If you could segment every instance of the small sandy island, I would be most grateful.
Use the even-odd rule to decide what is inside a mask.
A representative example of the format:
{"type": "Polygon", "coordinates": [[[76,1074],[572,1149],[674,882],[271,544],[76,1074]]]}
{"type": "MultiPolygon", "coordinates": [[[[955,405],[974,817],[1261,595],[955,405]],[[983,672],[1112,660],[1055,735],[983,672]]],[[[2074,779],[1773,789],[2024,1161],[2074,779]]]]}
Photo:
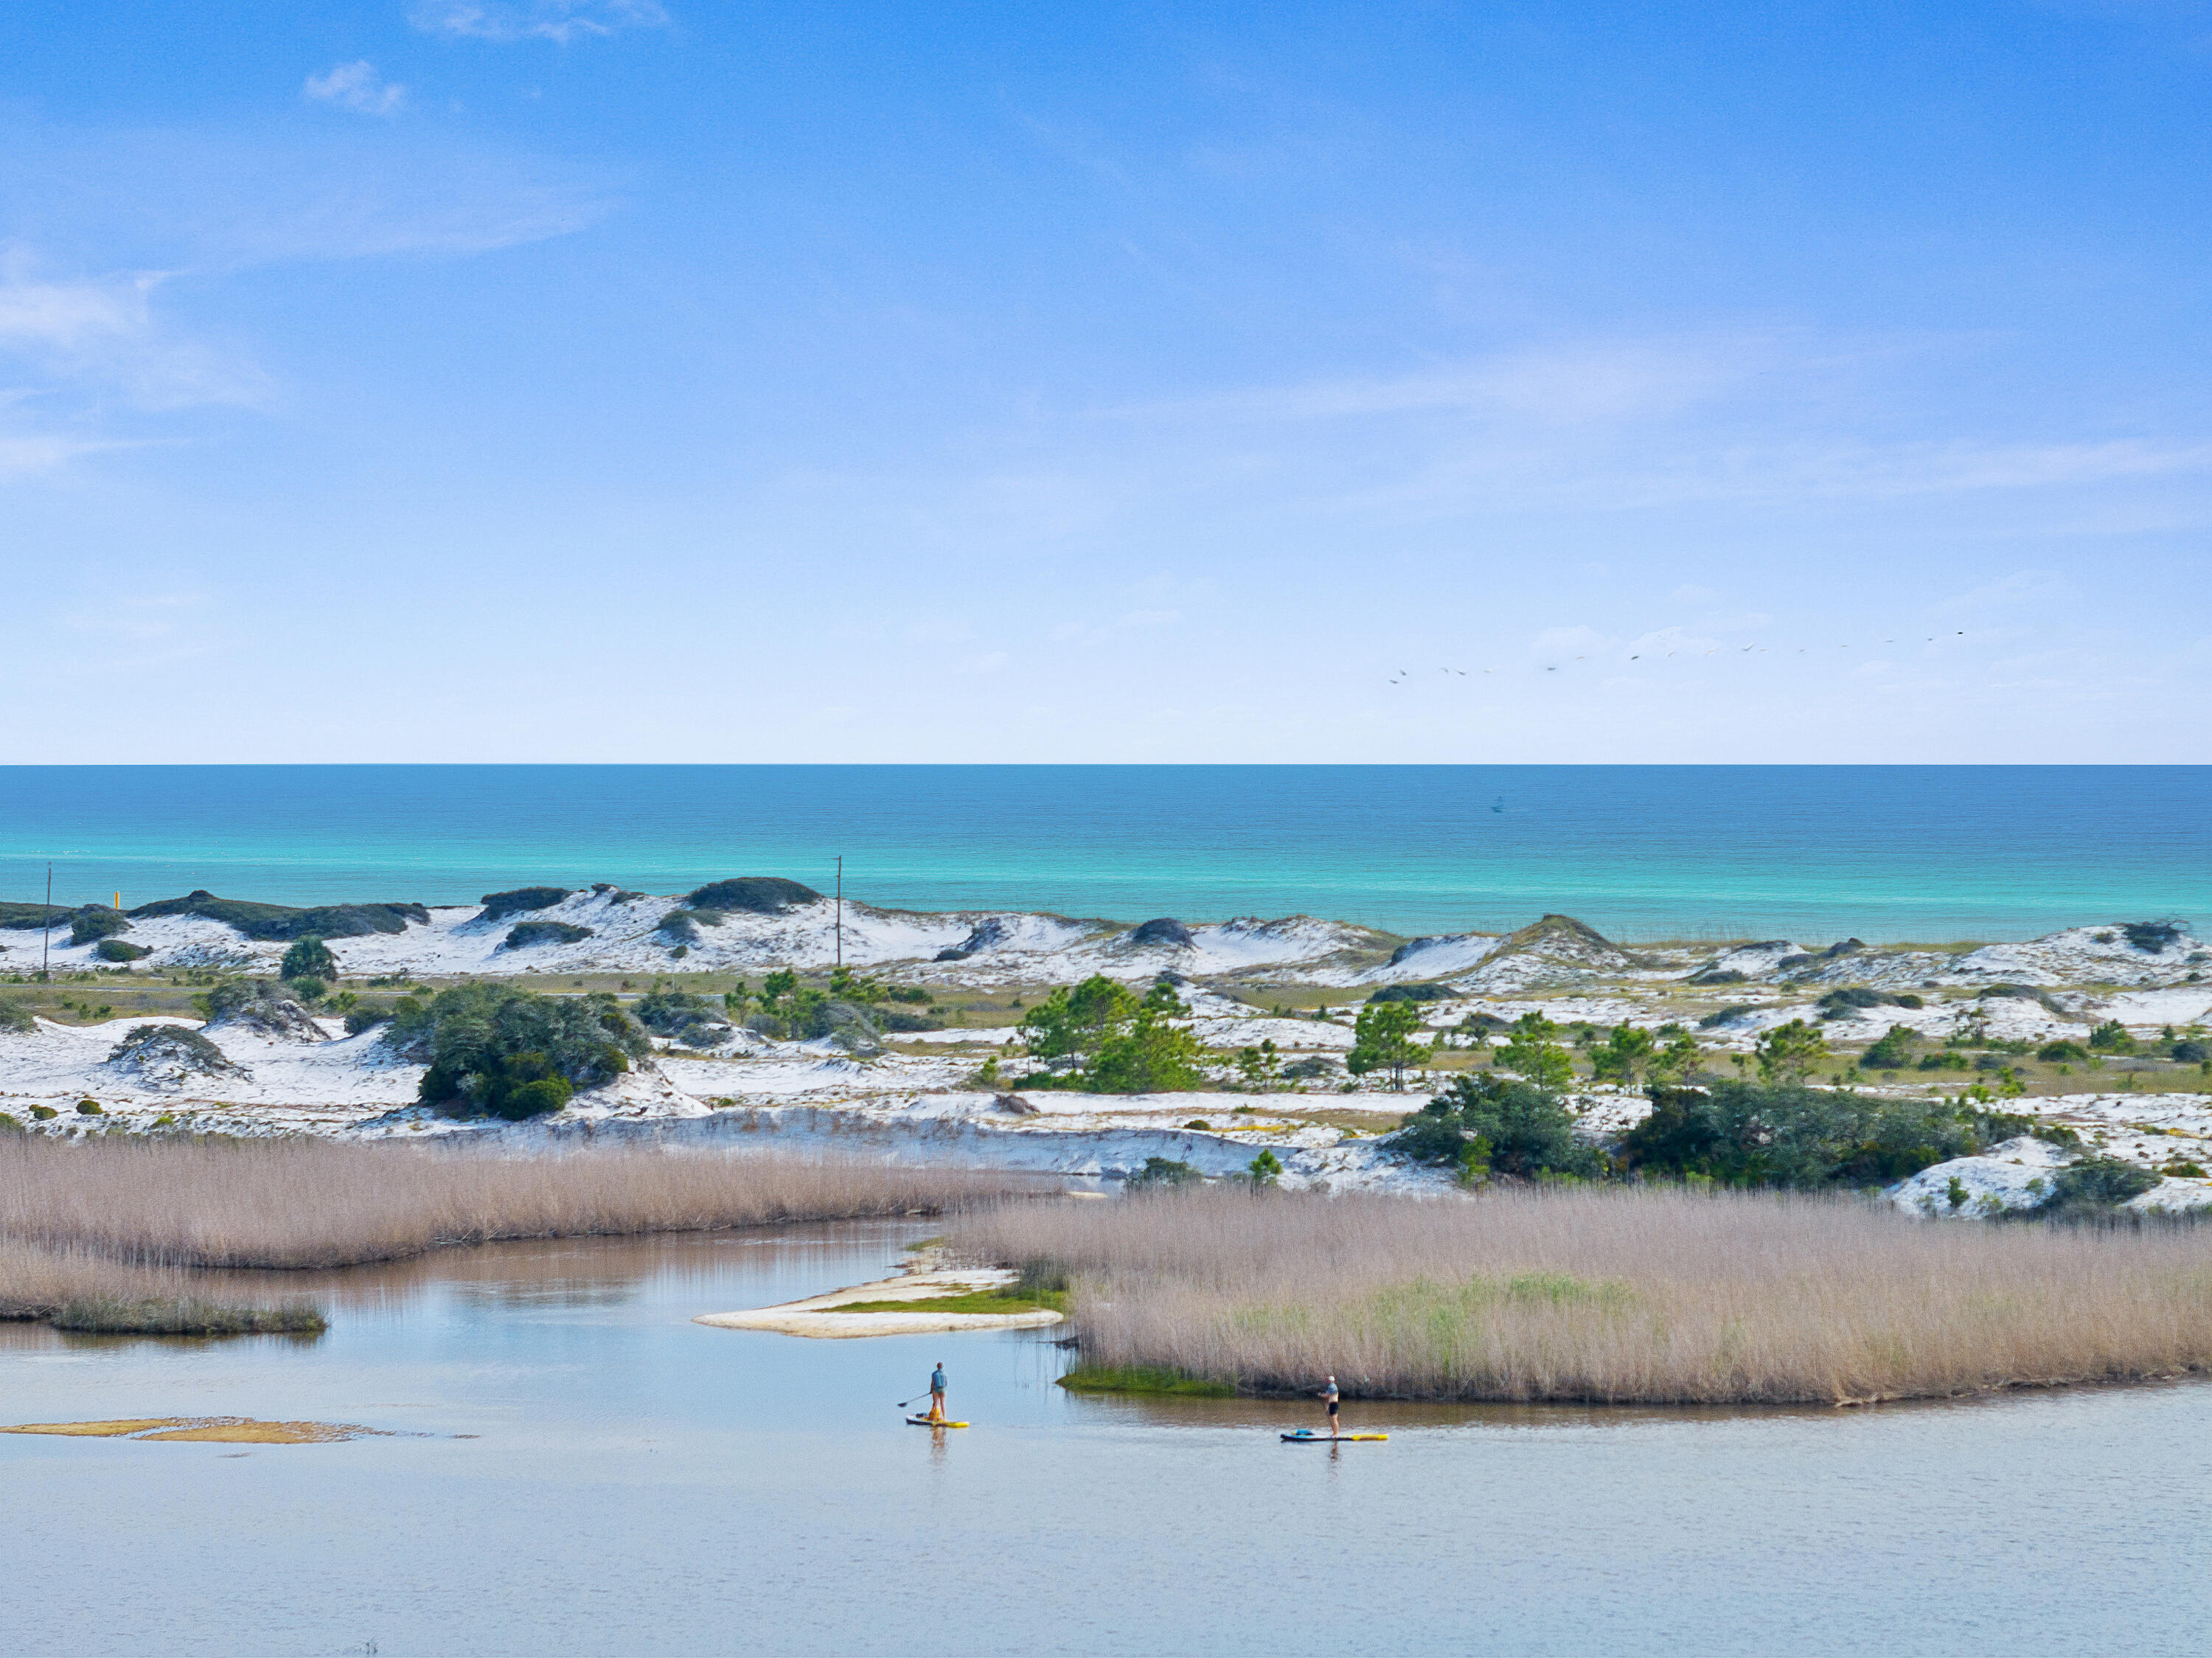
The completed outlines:
{"type": "Polygon", "coordinates": [[[0,1427],[0,1433],[160,1441],[262,1444],[300,1444],[339,1442],[367,1436],[380,1436],[380,1430],[357,1425],[311,1422],[267,1422],[243,1418],[171,1417],[110,1420],[0,1427]]]}
{"type": "Polygon", "coordinates": [[[892,1278],[845,1288],[815,1297],[755,1310],[702,1314],[693,1321],[722,1328],[762,1330],[800,1336],[830,1338],[1041,1326],[1060,1322],[1064,1315],[1043,1306],[1006,1313],[931,1310],[930,1302],[987,1296],[1012,1284],[1017,1275],[1006,1270],[942,1269],[912,1271],[892,1278]],[[873,1310],[872,1303],[912,1302],[914,1310],[873,1310]],[[872,1311],[846,1312],[836,1309],[857,1304],[871,1304],[872,1311]]]}

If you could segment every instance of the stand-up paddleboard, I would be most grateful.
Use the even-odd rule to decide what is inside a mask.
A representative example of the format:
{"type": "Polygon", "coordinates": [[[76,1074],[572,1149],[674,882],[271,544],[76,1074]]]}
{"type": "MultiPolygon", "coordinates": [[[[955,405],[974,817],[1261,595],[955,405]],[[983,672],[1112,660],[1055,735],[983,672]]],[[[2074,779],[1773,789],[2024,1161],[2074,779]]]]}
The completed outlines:
{"type": "Polygon", "coordinates": [[[910,1416],[905,1419],[909,1424],[944,1428],[965,1428],[969,1425],[966,1421],[933,1420],[925,1416],[910,1416]]]}
{"type": "Polygon", "coordinates": [[[1319,1435],[1304,1429],[1295,1432],[1282,1433],[1279,1436],[1284,1442],[1339,1443],[1343,1442],[1386,1441],[1389,1437],[1388,1433],[1358,1433],[1337,1435],[1319,1435]]]}

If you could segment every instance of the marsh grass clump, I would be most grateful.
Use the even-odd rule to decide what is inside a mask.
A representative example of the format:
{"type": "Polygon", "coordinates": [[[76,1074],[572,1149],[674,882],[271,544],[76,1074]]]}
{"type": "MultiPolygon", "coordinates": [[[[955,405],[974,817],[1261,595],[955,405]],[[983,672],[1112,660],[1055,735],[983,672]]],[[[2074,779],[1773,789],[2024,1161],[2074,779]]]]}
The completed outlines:
{"type": "Polygon", "coordinates": [[[35,1021],[30,1009],[14,999],[0,998],[0,1034],[27,1034],[35,1031],[35,1021]]]}
{"type": "Polygon", "coordinates": [[[404,1258],[441,1247],[520,1238],[638,1234],[948,1211],[1032,1188],[1026,1178],[992,1171],[894,1167],[872,1161],[629,1150],[508,1159],[407,1145],[104,1136],[73,1143],[33,1135],[0,1137],[0,1308],[8,1305],[27,1250],[48,1260],[46,1306],[90,1294],[118,1293],[143,1298],[160,1290],[81,1284],[82,1269],[322,1268],[404,1258]],[[77,1265],[57,1279],[52,1263],[65,1254],[77,1265]]]}
{"type": "Polygon", "coordinates": [[[194,1298],[130,1299],[98,1297],[66,1301],[50,1320],[58,1330],[90,1333],[215,1337],[248,1334],[322,1334],[328,1322],[319,1310],[303,1302],[268,1308],[224,1305],[194,1298]]]}
{"type": "Polygon", "coordinates": [[[2212,1367],[2212,1232],[2147,1221],[2130,1228],[1937,1226],[1854,1198],[1603,1186],[1495,1189],[1474,1201],[1271,1192],[1220,1186],[1150,1192],[1110,1204],[997,1205],[957,1224],[951,1249],[978,1262],[1047,1262],[1069,1277],[1069,1319],[1088,1370],[1189,1377],[1250,1393],[1303,1393],[1332,1372],[1353,1396],[1468,1400],[1575,1400],[1646,1404],[1827,1403],[1955,1394],[2014,1386],[2160,1376],[2212,1367]]]}

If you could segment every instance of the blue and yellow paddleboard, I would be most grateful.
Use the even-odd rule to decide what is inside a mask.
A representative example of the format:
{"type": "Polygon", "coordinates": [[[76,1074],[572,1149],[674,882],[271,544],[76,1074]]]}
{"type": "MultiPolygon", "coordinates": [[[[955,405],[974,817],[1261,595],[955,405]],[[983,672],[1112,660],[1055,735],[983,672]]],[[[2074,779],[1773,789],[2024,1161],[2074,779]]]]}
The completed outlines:
{"type": "Polygon", "coordinates": [[[1384,1441],[1389,1438],[1388,1433],[1357,1433],[1330,1436],[1316,1435],[1309,1430],[1282,1433],[1279,1437],[1285,1442],[1339,1443],[1342,1442],[1384,1441]]]}
{"type": "Polygon", "coordinates": [[[905,1419],[909,1424],[944,1428],[965,1428],[969,1425],[966,1421],[933,1420],[925,1416],[913,1416],[905,1419]]]}

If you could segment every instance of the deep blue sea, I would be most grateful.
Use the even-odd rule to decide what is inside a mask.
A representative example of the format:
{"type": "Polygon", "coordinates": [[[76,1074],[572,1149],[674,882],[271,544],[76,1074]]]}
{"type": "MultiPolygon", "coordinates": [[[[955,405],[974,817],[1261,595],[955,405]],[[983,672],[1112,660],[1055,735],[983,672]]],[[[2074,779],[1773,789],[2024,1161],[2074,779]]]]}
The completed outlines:
{"type": "Polygon", "coordinates": [[[920,910],[1005,906],[1127,919],[1318,913],[1408,934],[1516,926],[1558,910],[1627,940],[1786,935],[1804,942],[2023,938],[2069,924],[2159,917],[2212,919],[2212,767],[467,766],[0,767],[0,899],[38,899],[52,860],[56,901],[144,901],[204,887],[223,895],[298,903],[350,899],[461,902],[517,884],[606,881],[662,893],[740,873],[782,875],[829,890],[842,853],[848,897],[920,910]]]}

